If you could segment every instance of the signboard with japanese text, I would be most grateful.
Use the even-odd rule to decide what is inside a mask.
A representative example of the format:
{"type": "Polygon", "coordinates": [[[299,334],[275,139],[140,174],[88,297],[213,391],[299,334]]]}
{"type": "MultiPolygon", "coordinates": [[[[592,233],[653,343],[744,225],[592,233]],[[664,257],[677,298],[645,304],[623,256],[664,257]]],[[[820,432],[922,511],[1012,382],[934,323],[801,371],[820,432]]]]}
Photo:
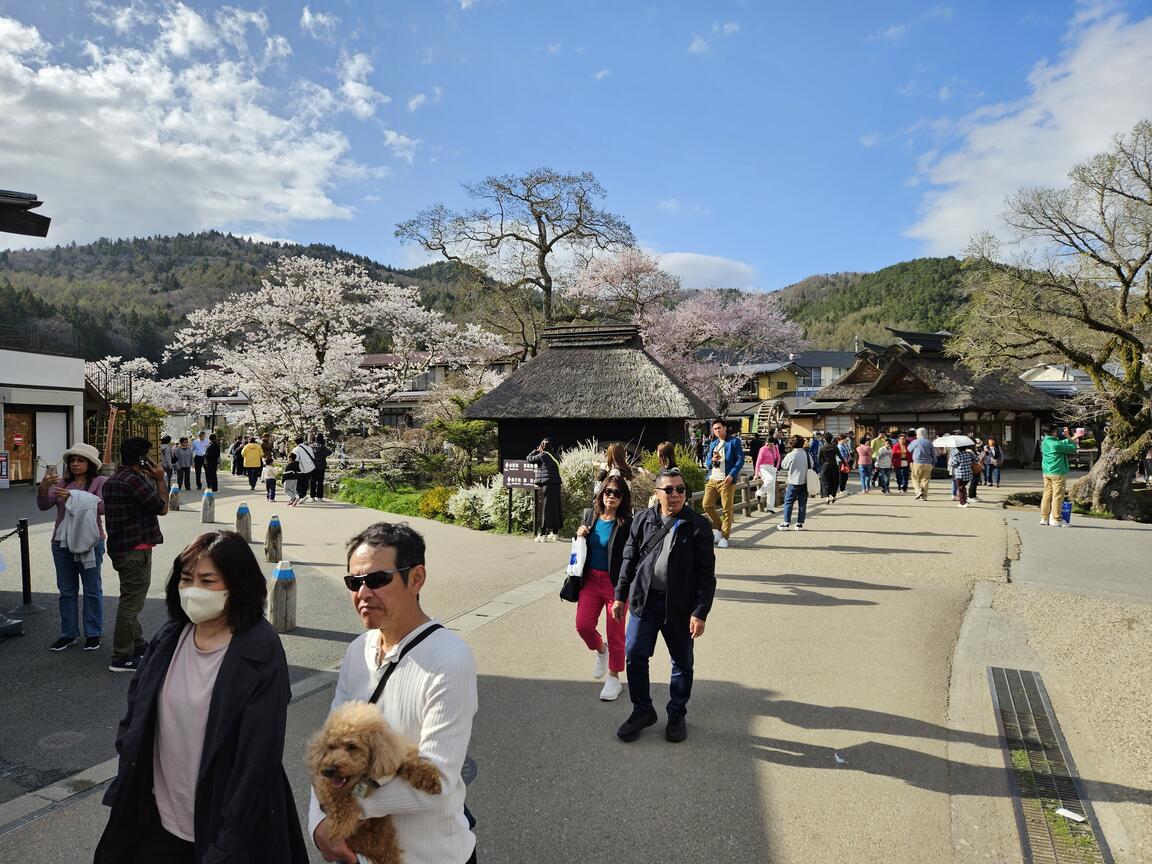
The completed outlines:
{"type": "Polygon", "coordinates": [[[504,460],[502,465],[503,487],[508,488],[517,488],[532,489],[536,488],[535,483],[536,469],[535,465],[525,460],[504,460]]]}

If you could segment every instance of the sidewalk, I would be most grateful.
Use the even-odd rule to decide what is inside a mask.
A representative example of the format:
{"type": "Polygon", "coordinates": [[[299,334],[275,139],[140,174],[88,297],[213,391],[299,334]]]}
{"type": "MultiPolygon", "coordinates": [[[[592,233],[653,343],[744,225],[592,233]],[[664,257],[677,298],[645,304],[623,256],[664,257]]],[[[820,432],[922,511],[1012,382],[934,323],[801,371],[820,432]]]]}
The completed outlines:
{"type": "MultiPolygon", "coordinates": [[[[463,633],[474,651],[479,672],[480,705],[470,750],[479,770],[468,800],[477,817],[480,861],[528,864],[552,860],[649,864],[653,861],[796,862],[1015,861],[1020,851],[984,673],[989,661],[1017,660],[1044,673],[1083,774],[1096,791],[1138,814],[1148,793],[1105,769],[1081,743],[1073,720],[1079,696],[1061,688],[1043,646],[1033,650],[1014,609],[1000,608],[1001,592],[1013,602],[1025,589],[1003,583],[1010,514],[993,502],[957,509],[938,480],[936,501],[859,493],[810,511],[806,532],[777,532],[778,515],[738,519],[731,549],[718,551],[718,592],[706,633],[696,645],[696,676],[686,744],[669,745],[657,725],[630,746],[616,741],[613,730],[628,714],[627,691],[617,703],[600,703],[588,652],[574,632],[574,607],[555,598],[566,548],[419,521],[429,538],[430,576],[424,605],[463,633]]],[[[287,539],[300,544],[301,603],[314,633],[284,637],[298,687],[340,655],[359,627],[335,578],[342,570],[339,541],[382,514],[331,504],[282,513],[287,539]]],[[[106,819],[96,790],[0,837],[7,857],[32,864],[85,859],[106,819]]],[[[291,708],[285,763],[303,811],[308,790],[302,764],[304,742],[326,715],[331,686],[302,693],[291,708]]],[[[73,694],[58,695],[44,671],[26,683],[32,696],[64,705],[96,761],[111,749],[111,734],[84,725],[73,694]]],[[[652,663],[655,701],[662,715],[670,663],[660,647],[652,663]]],[[[1148,703],[1146,690],[1116,712],[1134,735],[1148,703]]],[[[121,676],[92,674],[70,686],[108,689],[121,676]]],[[[194,514],[174,514],[190,536],[200,528],[194,514]]],[[[1100,534],[1053,528],[1083,545],[1100,534]]],[[[252,514],[260,525],[272,510],[257,501],[252,514]]],[[[79,660],[35,647],[49,662],[79,660]]],[[[1002,495],[1024,487],[1030,477],[1007,481],[1002,495]]],[[[231,512],[239,496],[231,492],[216,512],[231,512]]],[[[123,693],[101,710],[115,720],[123,693]]],[[[33,745],[38,733],[4,729],[33,745]]],[[[1127,847],[1117,861],[1145,861],[1127,847]]],[[[0,754],[24,753],[4,741],[0,754]]],[[[28,762],[52,754],[43,746],[28,762]]],[[[1152,640],[1138,630],[1144,653],[1152,640]]]]}

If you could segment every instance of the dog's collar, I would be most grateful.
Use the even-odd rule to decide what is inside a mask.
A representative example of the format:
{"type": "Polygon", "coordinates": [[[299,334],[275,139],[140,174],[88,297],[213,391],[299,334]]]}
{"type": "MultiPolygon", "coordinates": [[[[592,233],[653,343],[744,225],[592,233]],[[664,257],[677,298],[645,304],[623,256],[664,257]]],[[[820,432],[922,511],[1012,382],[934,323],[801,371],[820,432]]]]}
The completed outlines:
{"type": "Polygon", "coordinates": [[[376,781],[371,777],[365,776],[352,788],[352,796],[359,798],[364,798],[371,794],[374,790],[379,788],[381,784],[376,781]]]}

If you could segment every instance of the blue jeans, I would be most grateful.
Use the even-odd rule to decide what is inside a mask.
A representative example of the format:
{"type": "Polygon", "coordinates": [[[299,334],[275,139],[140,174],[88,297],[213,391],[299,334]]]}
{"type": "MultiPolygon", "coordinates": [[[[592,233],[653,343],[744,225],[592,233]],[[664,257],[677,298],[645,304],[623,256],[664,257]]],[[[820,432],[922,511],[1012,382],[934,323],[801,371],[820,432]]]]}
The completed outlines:
{"type": "Polygon", "coordinates": [[[890,485],[890,476],[892,468],[878,468],[877,472],[879,480],[879,485],[883,493],[885,494],[889,493],[890,485]]]}
{"type": "Polygon", "coordinates": [[[872,464],[862,465],[858,466],[861,488],[862,491],[867,491],[869,487],[872,473],[872,464]]]}
{"type": "Polygon", "coordinates": [[[804,525],[808,495],[808,489],[806,484],[799,485],[789,484],[785,487],[783,510],[783,524],[791,524],[791,517],[794,503],[798,505],[798,513],[797,524],[804,525]]]}
{"type": "Polygon", "coordinates": [[[1001,481],[1001,468],[997,466],[986,465],[984,471],[984,482],[987,484],[993,484],[998,485],[1001,481]]]}
{"type": "Polygon", "coordinates": [[[908,466],[893,469],[897,486],[900,491],[907,491],[909,483],[910,469],[908,466]]]}
{"type": "Polygon", "coordinates": [[[690,635],[687,620],[666,620],[666,598],[664,594],[650,593],[641,617],[629,616],[626,632],[626,669],[630,698],[636,710],[648,712],[654,709],[650,693],[649,660],[653,655],[658,635],[662,635],[672,661],[672,668],[669,687],[670,697],[666,710],[669,717],[684,717],[691,693],[693,677],[693,641],[690,635]]]}
{"type": "Polygon", "coordinates": [[[84,590],[84,635],[88,637],[98,637],[102,635],[103,616],[103,599],[100,569],[105,550],[105,543],[102,539],[93,550],[95,561],[94,566],[86,568],[74,558],[74,554],[55,541],[50,543],[57,576],[61,625],[60,636],[67,638],[76,638],[80,635],[78,618],[79,612],[77,599],[81,582],[84,590]]]}

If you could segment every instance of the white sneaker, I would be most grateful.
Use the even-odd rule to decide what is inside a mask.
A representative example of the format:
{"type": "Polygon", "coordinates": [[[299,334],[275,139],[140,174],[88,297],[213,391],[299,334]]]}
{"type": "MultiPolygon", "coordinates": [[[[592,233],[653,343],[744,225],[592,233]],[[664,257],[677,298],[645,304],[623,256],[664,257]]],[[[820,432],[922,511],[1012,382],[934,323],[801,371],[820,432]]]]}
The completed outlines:
{"type": "Polygon", "coordinates": [[[608,652],[606,644],[603,652],[596,652],[594,662],[593,673],[593,677],[598,680],[604,677],[608,670],[608,652]]]}
{"type": "Polygon", "coordinates": [[[547,537],[547,542],[558,542],[558,535],[555,533],[550,533],[547,537]]]}
{"type": "Polygon", "coordinates": [[[621,693],[623,688],[619,678],[614,676],[609,676],[605,682],[599,696],[600,701],[615,701],[621,693]]]}
{"type": "Polygon", "coordinates": [[[805,530],[805,528],[804,524],[800,523],[801,524],[797,524],[795,530],[797,531],[801,531],[805,530]]]}
{"type": "Polygon", "coordinates": [[[723,538],[722,532],[718,529],[713,529],[714,546],[718,545],[723,538]]]}
{"type": "Polygon", "coordinates": [[[787,530],[791,527],[789,523],[782,523],[777,526],[779,530],[783,531],[787,530]]]}
{"type": "Polygon", "coordinates": [[[1062,527],[1063,523],[1059,518],[1055,517],[1051,517],[1049,521],[1049,525],[1053,527],[1062,527]]]}
{"type": "Polygon", "coordinates": [[[716,544],[718,548],[729,548],[729,542],[727,538],[721,537],[717,544],[716,544]]]}
{"type": "Polygon", "coordinates": [[[1041,519],[1039,523],[1039,525],[1044,527],[1048,527],[1049,523],[1050,522],[1046,519],[1041,519]]]}

